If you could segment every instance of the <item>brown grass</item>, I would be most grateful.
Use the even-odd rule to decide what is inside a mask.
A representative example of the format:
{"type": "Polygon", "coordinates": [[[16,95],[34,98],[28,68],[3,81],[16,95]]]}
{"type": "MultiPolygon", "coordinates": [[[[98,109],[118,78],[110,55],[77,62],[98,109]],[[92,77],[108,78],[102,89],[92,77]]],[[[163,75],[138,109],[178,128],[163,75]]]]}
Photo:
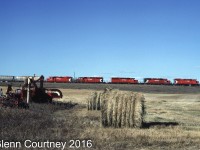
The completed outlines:
{"type": "MultiPolygon", "coordinates": [[[[79,105],[77,105],[71,109],[55,108],[58,106],[40,105],[35,105],[28,110],[21,110],[26,112],[21,114],[17,108],[17,110],[5,109],[7,112],[1,111],[0,115],[1,119],[0,126],[2,140],[12,140],[16,139],[20,141],[27,138],[38,141],[46,140],[61,141],[68,141],[71,139],[91,139],[93,143],[92,149],[99,150],[103,149],[114,150],[120,150],[124,149],[129,150],[142,150],[140,149],[149,150],[161,150],[159,149],[168,150],[196,150],[200,149],[200,119],[199,115],[200,109],[200,94],[145,94],[145,104],[147,113],[144,118],[144,127],[140,129],[134,128],[115,128],[110,127],[106,128],[101,127],[100,123],[102,118],[101,117],[101,111],[87,111],[87,96],[94,91],[86,90],[74,90],[66,89],[64,91],[68,101],[79,103],[79,105]],[[33,112],[27,115],[27,112],[31,110],[33,112]]],[[[118,112],[123,108],[117,107],[117,112],[118,112]]],[[[120,120],[120,115],[117,114],[117,120],[120,120]]],[[[122,101],[118,101],[118,106],[121,105],[122,101]]]]}
{"type": "Polygon", "coordinates": [[[0,127],[1,131],[0,138],[6,141],[23,141],[27,139],[27,138],[36,140],[37,141],[46,139],[48,137],[51,139],[55,139],[55,137],[53,137],[51,133],[52,132],[51,130],[57,122],[55,122],[52,116],[52,114],[58,107],[50,105],[43,104],[39,105],[35,104],[31,104],[31,109],[27,110],[21,109],[1,108],[0,109],[0,121],[1,119],[0,127]],[[40,133],[44,133],[40,135],[39,136],[40,133]]]}

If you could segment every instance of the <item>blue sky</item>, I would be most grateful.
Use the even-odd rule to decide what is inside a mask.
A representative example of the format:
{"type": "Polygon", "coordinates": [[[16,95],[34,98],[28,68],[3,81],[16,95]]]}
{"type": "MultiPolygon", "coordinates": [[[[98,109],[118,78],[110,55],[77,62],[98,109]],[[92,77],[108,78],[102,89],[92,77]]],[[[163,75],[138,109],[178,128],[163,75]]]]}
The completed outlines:
{"type": "Polygon", "coordinates": [[[145,77],[163,77],[171,79],[179,77],[186,78],[195,78],[200,79],[200,17],[199,0],[136,0],[0,0],[0,50],[1,54],[0,63],[0,75],[33,75],[33,74],[46,76],[57,75],[65,76],[66,75],[73,76],[74,72],[79,76],[103,76],[106,80],[113,76],[130,77],[135,77],[139,79],[145,77]]]}

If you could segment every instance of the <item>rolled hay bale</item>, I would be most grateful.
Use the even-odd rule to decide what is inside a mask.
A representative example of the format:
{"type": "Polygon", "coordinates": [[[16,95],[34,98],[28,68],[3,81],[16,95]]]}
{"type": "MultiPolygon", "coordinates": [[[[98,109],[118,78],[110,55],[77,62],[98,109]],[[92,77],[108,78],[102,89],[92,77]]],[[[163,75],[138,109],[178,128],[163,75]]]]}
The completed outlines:
{"type": "Polygon", "coordinates": [[[116,127],[118,128],[121,127],[122,115],[122,111],[123,101],[120,99],[123,99],[123,95],[121,94],[120,93],[116,100],[118,101],[117,112],[117,120],[116,118],[117,123],[116,127]]]}
{"type": "Polygon", "coordinates": [[[119,123],[121,127],[125,127],[126,113],[126,109],[127,105],[126,96],[125,94],[122,94],[122,100],[121,98],[122,103],[122,107],[121,105],[122,109],[121,116],[122,114],[121,118],[121,122],[119,122],[119,123]]]}
{"type": "Polygon", "coordinates": [[[129,95],[127,95],[126,100],[127,104],[126,105],[126,118],[125,123],[126,127],[130,127],[130,123],[131,117],[130,113],[131,105],[131,99],[129,95]]]}
{"type": "Polygon", "coordinates": [[[135,105],[134,108],[134,126],[137,127],[141,127],[143,123],[144,119],[143,121],[145,112],[144,99],[145,101],[144,95],[140,93],[136,93],[135,95],[135,99],[134,104],[135,105]]]}
{"type": "Polygon", "coordinates": [[[105,94],[102,94],[101,108],[101,115],[105,117],[101,117],[101,119],[102,125],[107,126],[108,125],[107,114],[107,109],[108,105],[107,107],[108,103],[106,102],[106,98],[105,94]]]}
{"type": "Polygon", "coordinates": [[[110,103],[107,102],[113,99],[113,95],[117,94],[116,93],[116,92],[110,89],[106,89],[102,92],[101,97],[102,95],[101,100],[101,105],[100,107],[102,116],[106,116],[105,117],[101,117],[102,124],[103,126],[107,126],[110,125],[111,120],[110,122],[111,118],[112,120],[111,116],[111,112],[112,113],[111,109],[113,109],[113,104],[112,100],[110,103]],[[112,93],[114,92],[115,94],[112,93]]]}
{"type": "Polygon", "coordinates": [[[100,107],[101,103],[102,92],[96,91],[96,92],[92,94],[92,95],[88,100],[88,110],[100,110],[101,105],[100,107]]]}
{"type": "Polygon", "coordinates": [[[100,102],[104,99],[106,99],[107,92],[108,94],[110,90],[111,91],[113,89],[107,88],[103,91],[97,91],[91,94],[91,96],[89,97],[87,102],[88,110],[101,110],[101,108],[102,102],[100,102]]]}
{"type": "Polygon", "coordinates": [[[135,98],[135,94],[132,94],[130,100],[129,98],[130,102],[130,120],[129,121],[131,129],[133,126],[134,128],[134,115],[135,103],[134,105],[135,98]]]}
{"type": "Polygon", "coordinates": [[[101,98],[101,114],[102,126],[105,127],[117,127],[115,128],[122,127],[141,127],[143,122],[144,108],[144,96],[140,93],[136,93],[124,91],[114,90],[106,90],[102,93],[101,98]]]}
{"type": "Polygon", "coordinates": [[[113,116],[117,113],[115,113],[116,111],[115,112],[116,108],[116,98],[118,93],[117,92],[119,91],[112,90],[114,91],[109,91],[109,92],[113,93],[109,95],[108,100],[109,102],[107,106],[107,119],[108,117],[107,121],[108,119],[107,123],[108,121],[108,126],[113,126],[113,123],[115,123],[114,120],[117,119],[113,116]]]}

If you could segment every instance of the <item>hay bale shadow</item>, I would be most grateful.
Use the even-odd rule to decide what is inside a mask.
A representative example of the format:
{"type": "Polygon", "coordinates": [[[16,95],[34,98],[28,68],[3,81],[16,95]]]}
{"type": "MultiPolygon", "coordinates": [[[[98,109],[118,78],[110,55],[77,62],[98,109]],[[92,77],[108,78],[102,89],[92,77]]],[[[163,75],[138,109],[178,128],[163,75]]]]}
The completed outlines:
{"type": "Polygon", "coordinates": [[[144,122],[142,128],[146,129],[145,128],[147,129],[153,127],[166,127],[173,126],[177,126],[180,124],[176,122],[144,122]]]}
{"type": "Polygon", "coordinates": [[[51,104],[57,107],[59,107],[57,108],[61,110],[66,109],[71,109],[77,105],[79,104],[77,103],[67,102],[63,102],[53,101],[51,104]]]}

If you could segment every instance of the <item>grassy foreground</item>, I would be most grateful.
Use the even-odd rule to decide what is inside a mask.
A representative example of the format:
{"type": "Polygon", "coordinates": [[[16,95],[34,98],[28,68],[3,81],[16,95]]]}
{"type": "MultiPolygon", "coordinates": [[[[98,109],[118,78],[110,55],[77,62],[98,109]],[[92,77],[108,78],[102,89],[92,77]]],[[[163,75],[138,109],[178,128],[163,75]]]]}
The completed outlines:
{"type": "MultiPolygon", "coordinates": [[[[29,110],[0,108],[0,131],[1,129],[0,139],[7,141],[23,141],[30,138],[33,141],[64,141],[68,142],[73,139],[86,140],[92,140],[93,146],[89,149],[110,150],[108,149],[118,150],[129,149],[127,150],[138,149],[149,150],[164,149],[168,150],[175,149],[183,150],[184,149],[193,150],[200,149],[200,117],[199,119],[200,103],[199,99],[196,95],[191,96],[175,95],[146,95],[147,114],[145,118],[145,123],[143,129],[137,129],[123,128],[119,129],[109,128],[104,128],[100,126],[101,115],[100,111],[88,111],[84,104],[74,105],[70,103],[65,107],[43,104],[32,104],[29,110]],[[191,101],[187,101],[189,97],[191,101]]],[[[69,149],[68,145],[65,149],[69,149]]],[[[78,149],[84,149],[83,147],[78,149]]]]}

